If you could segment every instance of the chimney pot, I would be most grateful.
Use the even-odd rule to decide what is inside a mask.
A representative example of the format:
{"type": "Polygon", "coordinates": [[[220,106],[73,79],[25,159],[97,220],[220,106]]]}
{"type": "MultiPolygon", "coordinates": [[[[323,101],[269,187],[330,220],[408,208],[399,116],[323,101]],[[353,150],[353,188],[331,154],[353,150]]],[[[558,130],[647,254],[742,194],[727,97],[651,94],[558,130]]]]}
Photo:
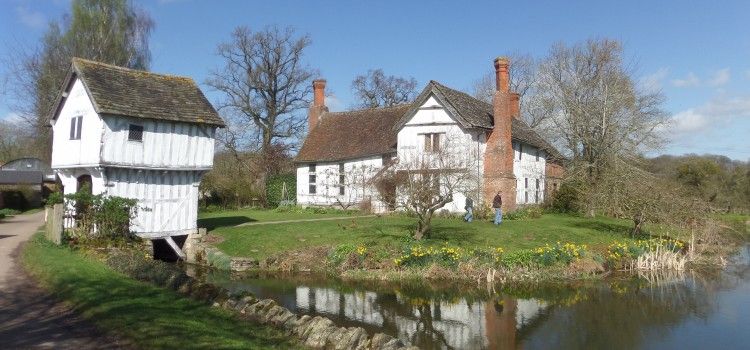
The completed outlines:
{"type": "Polygon", "coordinates": [[[499,57],[494,60],[494,64],[496,76],[496,91],[509,92],[509,67],[510,63],[508,58],[504,57],[499,57]]]}
{"type": "Polygon", "coordinates": [[[318,79],[313,81],[313,89],[314,95],[313,106],[318,107],[325,106],[325,92],[326,80],[322,79],[318,79]]]}

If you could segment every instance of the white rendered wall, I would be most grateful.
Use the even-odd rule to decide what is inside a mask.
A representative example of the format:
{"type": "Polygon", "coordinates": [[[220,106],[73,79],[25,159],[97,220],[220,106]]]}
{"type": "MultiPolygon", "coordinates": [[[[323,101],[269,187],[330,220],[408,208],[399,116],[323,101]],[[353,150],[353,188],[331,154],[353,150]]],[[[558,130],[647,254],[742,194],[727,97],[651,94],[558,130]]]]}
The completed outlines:
{"type": "Polygon", "coordinates": [[[96,112],[81,81],[77,79],[74,83],[56,120],[52,121],[53,139],[51,165],[52,169],[76,166],[94,166],[100,164],[99,156],[103,123],[96,112]],[[71,119],[78,116],[83,116],[80,140],[70,140],[70,131],[71,119]]]}
{"type": "Polygon", "coordinates": [[[316,194],[309,193],[310,164],[297,164],[297,204],[304,206],[310,205],[325,206],[338,205],[339,202],[347,204],[356,204],[368,198],[376,202],[378,198],[376,190],[369,181],[383,166],[382,156],[350,160],[334,163],[315,163],[316,187],[316,194]],[[342,196],[339,191],[339,163],[344,163],[345,181],[345,191],[342,196]]]}
{"type": "Polygon", "coordinates": [[[399,166],[404,167],[416,168],[418,163],[424,161],[437,167],[434,157],[424,151],[424,134],[435,133],[442,134],[440,142],[443,147],[442,156],[449,159],[447,163],[452,168],[469,169],[474,179],[466,182],[464,187],[453,193],[453,201],[442,208],[452,212],[463,212],[467,195],[474,198],[474,203],[478,204],[481,196],[479,196],[483,169],[483,156],[486,145],[486,133],[482,130],[463,129],[434,97],[430,97],[417,111],[415,115],[401,128],[397,137],[399,166]]]}
{"type": "Polygon", "coordinates": [[[514,175],[516,176],[517,186],[516,200],[517,204],[530,204],[541,203],[544,199],[546,154],[535,147],[525,144],[513,142],[514,154],[514,175]],[[537,193],[536,183],[538,179],[539,183],[539,190],[537,193]],[[528,180],[528,188],[525,186],[528,180]],[[521,147],[523,152],[521,153],[521,147]]]}
{"type": "Polygon", "coordinates": [[[102,161],[104,164],[130,167],[164,169],[192,169],[201,170],[210,169],[213,163],[215,127],[206,125],[122,117],[104,116],[105,125],[103,139],[102,161]],[[130,123],[144,127],[142,141],[128,141],[130,123]]]}

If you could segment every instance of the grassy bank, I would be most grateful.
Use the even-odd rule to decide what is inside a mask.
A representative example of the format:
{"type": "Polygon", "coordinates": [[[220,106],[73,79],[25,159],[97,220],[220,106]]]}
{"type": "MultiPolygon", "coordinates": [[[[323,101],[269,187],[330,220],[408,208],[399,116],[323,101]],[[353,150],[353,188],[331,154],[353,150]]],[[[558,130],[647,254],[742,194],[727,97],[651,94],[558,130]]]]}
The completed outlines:
{"type": "MultiPolygon", "coordinates": [[[[223,240],[216,246],[228,255],[261,259],[283,252],[314,246],[336,246],[344,243],[365,246],[372,250],[389,249],[409,241],[416,219],[404,216],[395,215],[370,218],[355,218],[347,220],[308,222],[235,227],[227,226],[215,226],[210,233],[223,240]]],[[[630,225],[628,221],[601,217],[587,218],[561,214],[545,214],[541,218],[521,220],[507,220],[499,227],[488,221],[476,221],[469,224],[454,218],[434,218],[433,237],[421,243],[428,247],[454,246],[466,249],[475,248],[501,247],[507,252],[536,248],[549,243],[566,242],[577,244],[586,244],[595,249],[602,248],[618,240],[629,240],[630,225]]]]}
{"type": "Polygon", "coordinates": [[[224,312],[180,296],[173,292],[131,279],[109,268],[100,262],[68,248],[55,246],[44,240],[42,234],[37,234],[26,246],[23,255],[23,264],[41,282],[42,286],[69,303],[85,317],[104,329],[127,339],[142,348],[182,348],[191,349],[204,348],[227,349],[245,348],[262,349],[295,348],[294,344],[289,342],[281,332],[271,328],[256,325],[241,321],[224,312]]]}
{"type": "Polygon", "coordinates": [[[212,230],[223,227],[230,227],[243,224],[258,223],[277,221],[330,218],[332,218],[361,215],[355,211],[347,211],[328,209],[303,209],[295,207],[291,207],[286,210],[282,208],[275,210],[256,209],[252,208],[233,210],[222,210],[202,211],[199,213],[198,226],[212,230]]]}

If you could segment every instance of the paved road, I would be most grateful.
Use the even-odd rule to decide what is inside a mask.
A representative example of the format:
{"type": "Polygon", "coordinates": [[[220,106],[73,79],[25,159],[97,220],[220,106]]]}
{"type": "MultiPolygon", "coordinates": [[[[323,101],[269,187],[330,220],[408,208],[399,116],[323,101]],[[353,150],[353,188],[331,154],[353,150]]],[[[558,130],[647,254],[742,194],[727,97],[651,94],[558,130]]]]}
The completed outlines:
{"type": "Polygon", "coordinates": [[[53,296],[39,288],[22,269],[19,256],[22,246],[44,222],[44,212],[26,215],[20,215],[0,221],[0,349],[112,349],[133,348],[125,343],[100,331],[90,323],[82,319],[69,307],[61,303],[53,296]]]}

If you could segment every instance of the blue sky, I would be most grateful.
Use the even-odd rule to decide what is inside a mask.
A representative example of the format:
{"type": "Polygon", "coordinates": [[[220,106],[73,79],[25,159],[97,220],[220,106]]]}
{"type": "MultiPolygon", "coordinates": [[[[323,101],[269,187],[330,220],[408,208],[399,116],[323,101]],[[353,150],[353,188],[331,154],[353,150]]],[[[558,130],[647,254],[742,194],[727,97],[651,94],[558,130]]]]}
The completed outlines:
{"type": "MultiPolygon", "coordinates": [[[[306,55],[307,63],[320,70],[335,98],[333,109],[343,109],[353,103],[350,88],[351,80],[368,69],[381,68],[388,74],[414,76],[422,86],[432,78],[457,89],[468,89],[473,81],[492,69],[492,58],[505,53],[520,52],[542,57],[555,42],[573,43],[593,37],[610,37],[624,42],[627,58],[634,63],[640,82],[660,88],[668,99],[664,107],[676,120],[669,132],[672,142],[657,153],[716,153],[742,160],[750,160],[750,37],[748,30],[749,1],[698,2],[678,1],[552,1],[548,2],[430,1],[233,1],[155,0],[136,2],[150,13],[157,26],[151,38],[152,71],[189,76],[202,83],[211,71],[222,64],[215,54],[216,44],[227,40],[232,29],[242,24],[256,30],[267,25],[293,26],[301,33],[309,33],[313,42],[306,55]]],[[[36,45],[49,19],[59,19],[69,8],[68,0],[4,0],[0,6],[0,56],[7,57],[8,47],[36,45]]],[[[6,96],[0,96],[0,118],[14,117],[6,96]]],[[[218,99],[217,95],[205,88],[210,99],[218,99]]]]}

